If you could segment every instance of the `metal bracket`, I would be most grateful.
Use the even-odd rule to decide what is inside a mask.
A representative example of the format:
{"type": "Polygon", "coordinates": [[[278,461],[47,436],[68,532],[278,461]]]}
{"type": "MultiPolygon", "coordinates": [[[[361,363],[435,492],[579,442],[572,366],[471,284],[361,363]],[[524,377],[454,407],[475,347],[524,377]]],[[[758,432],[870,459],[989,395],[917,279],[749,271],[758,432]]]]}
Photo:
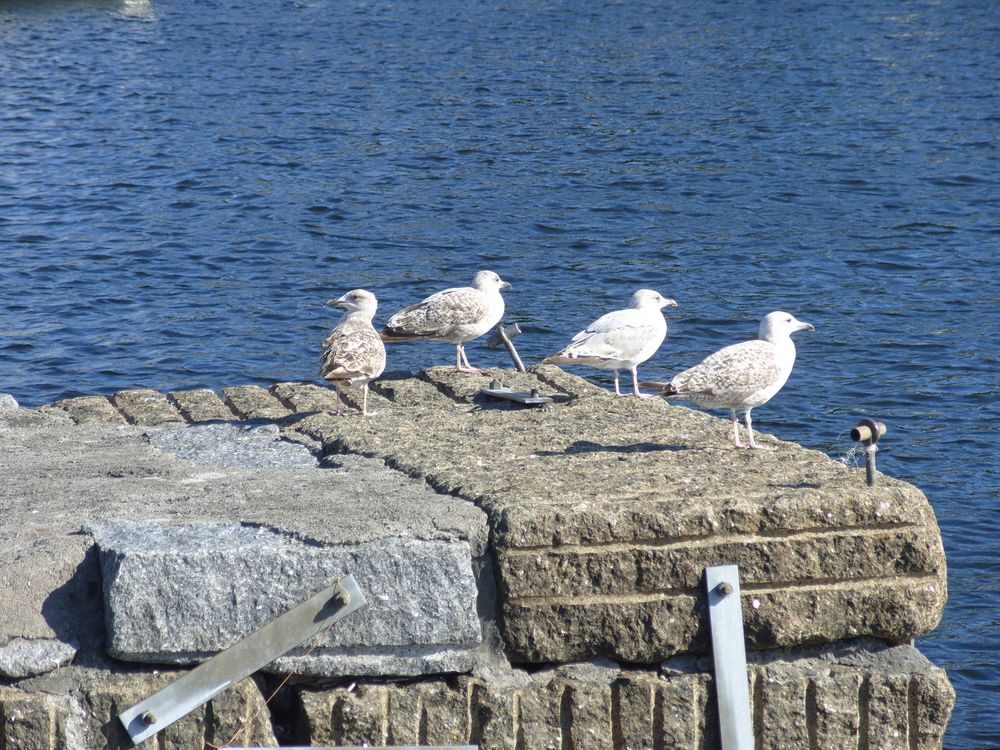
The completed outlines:
{"type": "Polygon", "coordinates": [[[519,325],[516,321],[515,323],[505,327],[502,323],[498,324],[493,335],[487,340],[487,348],[497,348],[502,344],[507,350],[513,361],[516,369],[522,372],[526,372],[526,369],[520,357],[513,344],[512,339],[523,332],[519,325]]]}
{"type": "Polygon", "coordinates": [[[864,446],[866,465],[866,485],[875,486],[877,476],[875,455],[878,451],[877,442],[888,432],[885,424],[870,418],[863,418],[856,427],[851,430],[851,439],[857,442],[861,442],[864,446]]]}
{"type": "Polygon", "coordinates": [[[240,681],[366,604],[365,598],[351,575],[347,575],[195,668],[155,694],[121,713],[119,719],[136,745],[181,718],[230,686],[240,681]]]}
{"type": "Polygon", "coordinates": [[[753,750],[753,733],[738,569],[736,565],[706,567],[705,573],[711,633],[722,750],[753,750]]]}

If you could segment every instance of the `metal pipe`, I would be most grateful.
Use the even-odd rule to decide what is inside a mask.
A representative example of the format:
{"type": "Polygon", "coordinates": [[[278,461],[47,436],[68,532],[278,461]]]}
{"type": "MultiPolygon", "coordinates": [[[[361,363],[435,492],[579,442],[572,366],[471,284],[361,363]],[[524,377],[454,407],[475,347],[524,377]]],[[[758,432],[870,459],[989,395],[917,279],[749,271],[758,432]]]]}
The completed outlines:
{"type": "Polygon", "coordinates": [[[883,423],[870,418],[863,418],[856,427],[851,430],[851,439],[857,442],[861,442],[865,447],[866,481],[867,486],[874,486],[877,477],[875,457],[878,449],[876,444],[880,438],[887,433],[887,426],[883,423]]]}
{"type": "Polygon", "coordinates": [[[516,369],[521,372],[526,372],[526,369],[513,344],[511,339],[516,336],[522,333],[522,330],[517,322],[507,327],[500,323],[497,327],[494,334],[487,342],[488,348],[496,348],[501,344],[506,348],[514,363],[516,369]]]}

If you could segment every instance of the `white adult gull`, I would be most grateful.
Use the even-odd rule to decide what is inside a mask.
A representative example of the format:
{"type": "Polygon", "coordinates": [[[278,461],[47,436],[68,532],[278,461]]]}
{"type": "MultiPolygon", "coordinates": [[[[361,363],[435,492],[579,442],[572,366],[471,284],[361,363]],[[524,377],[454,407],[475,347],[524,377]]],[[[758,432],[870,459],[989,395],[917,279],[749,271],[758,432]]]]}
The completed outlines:
{"type": "Polygon", "coordinates": [[[715,352],[697,365],[678,374],[668,383],[648,382],[643,385],[661,387],[663,397],[685,400],[710,408],[730,408],[735,446],[741,449],[737,412],[743,410],[750,448],[757,448],[752,429],[751,410],[766,403],[783,387],[791,372],[795,361],[796,350],[790,334],[802,330],[815,330],[811,324],[800,321],[788,313],[777,310],[766,315],[760,325],[758,339],[732,345],[715,352]]]}
{"type": "Polygon", "coordinates": [[[381,331],[382,340],[386,342],[399,342],[427,339],[449,342],[456,345],[456,371],[472,373],[479,372],[477,368],[472,367],[465,353],[464,344],[486,333],[500,321],[504,313],[505,306],[500,290],[512,287],[509,283],[503,280],[493,271],[484,270],[477,273],[471,287],[450,288],[436,293],[418,303],[404,308],[393,315],[381,331]]]}
{"type": "MultiPolygon", "coordinates": [[[[326,306],[339,308],[346,311],[345,315],[324,341],[319,374],[335,386],[339,400],[344,389],[361,384],[363,388],[363,399],[362,414],[368,417],[367,406],[368,383],[376,378],[384,371],[386,360],[384,344],[371,323],[377,308],[377,300],[374,294],[363,289],[355,289],[337,299],[327,301],[326,306]]],[[[338,414],[342,413],[338,407],[338,414]]]]}
{"type": "Polygon", "coordinates": [[[543,360],[544,364],[572,365],[583,364],[602,369],[612,369],[616,396],[622,396],[619,385],[619,370],[628,369],[632,376],[634,396],[643,397],[639,389],[637,366],[650,358],[661,345],[667,334],[667,323],[661,311],[665,307],[673,307],[677,305],[676,301],[664,297],[654,290],[640,289],[633,294],[628,308],[607,313],[574,336],[569,345],[557,353],[543,360]]]}

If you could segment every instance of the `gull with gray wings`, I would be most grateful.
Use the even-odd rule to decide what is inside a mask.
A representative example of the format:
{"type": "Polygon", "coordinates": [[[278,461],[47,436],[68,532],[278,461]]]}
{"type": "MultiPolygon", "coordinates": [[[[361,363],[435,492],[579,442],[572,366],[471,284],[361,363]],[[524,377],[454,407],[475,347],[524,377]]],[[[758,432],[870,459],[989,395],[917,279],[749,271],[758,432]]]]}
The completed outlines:
{"type": "Polygon", "coordinates": [[[640,392],[636,367],[650,358],[658,349],[667,335],[667,323],[661,311],[665,307],[677,306],[676,300],[665,298],[654,290],[640,289],[633,294],[628,308],[607,313],[574,336],[569,345],[555,354],[543,360],[544,364],[570,365],[583,364],[602,369],[612,369],[616,396],[621,396],[618,372],[622,369],[628,369],[632,376],[634,396],[645,397],[640,392]]]}
{"type": "Polygon", "coordinates": [[[790,334],[803,330],[815,330],[811,324],[800,321],[788,313],[776,310],[765,316],[760,325],[758,339],[727,346],[704,359],[701,363],[678,374],[667,383],[647,382],[642,385],[659,388],[663,397],[690,401],[708,408],[728,408],[731,412],[734,445],[738,448],[744,447],[740,440],[737,412],[743,410],[750,448],[757,448],[752,429],[751,410],[769,401],[783,386],[791,373],[796,357],[796,350],[790,334]]]}
{"type": "Polygon", "coordinates": [[[510,284],[502,279],[493,271],[484,270],[477,273],[471,287],[449,288],[436,293],[420,302],[401,309],[390,318],[380,334],[383,341],[388,343],[428,339],[442,341],[454,344],[456,348],[456,370],[460,372],[475,373],[480,371],[470,365],[463,344],[484,334],[496,325],[503,317],[505,306],[500,290],[510,288],[510,284]]]}

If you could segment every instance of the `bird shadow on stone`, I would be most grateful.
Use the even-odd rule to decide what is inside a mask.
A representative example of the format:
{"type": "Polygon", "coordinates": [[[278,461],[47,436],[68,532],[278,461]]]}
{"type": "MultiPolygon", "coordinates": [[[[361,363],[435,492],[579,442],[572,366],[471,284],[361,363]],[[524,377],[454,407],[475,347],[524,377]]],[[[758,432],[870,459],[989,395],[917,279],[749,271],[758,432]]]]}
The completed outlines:
{"type": "Polygon", "coordinates": [[[628,454],[662,452],[676,452],[690,449],[686,446],[669,445],[647,442],[635,443],[624,445],[607,445],[590,441],[576,441],[562,450],[556,451],[534,451],[537,456],[553,456],[603,452],[608,453],[628,454]]]}

